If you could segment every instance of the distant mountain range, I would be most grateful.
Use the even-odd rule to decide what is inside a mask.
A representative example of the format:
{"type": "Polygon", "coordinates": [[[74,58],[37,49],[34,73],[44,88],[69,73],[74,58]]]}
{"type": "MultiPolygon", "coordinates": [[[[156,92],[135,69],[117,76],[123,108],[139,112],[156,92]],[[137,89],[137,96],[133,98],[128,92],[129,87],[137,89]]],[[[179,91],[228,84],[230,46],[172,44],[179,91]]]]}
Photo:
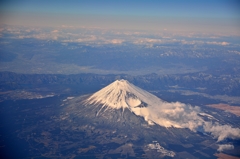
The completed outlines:
{"type": "Polygon", "coordinates": [[[143,89],[150,90],[154,90],[172,87],[175,88],[182,88],[193,90],[197,90],[202,93],[206,93],[216,95],[221,95],[240,96],[240,80],[239,74],[231,75],[215,75],[208,73],[199,72],[199,73],[184,74],[164,75],[151,74],[145,75],[134,76],[123,74],[111,74],[107,75],[91,74],[75,74],[71,75],[51,74],[20,74],[9,72],[0,72],[0,82],[1,90],[7,90],[12,89],[23,88],[30,84],[39,85],[52,85],[57,84],[76,85],[93,85],[100,87],[114,81],[118,79],[125,79],[137,85],[141,85],[143,89]]]}

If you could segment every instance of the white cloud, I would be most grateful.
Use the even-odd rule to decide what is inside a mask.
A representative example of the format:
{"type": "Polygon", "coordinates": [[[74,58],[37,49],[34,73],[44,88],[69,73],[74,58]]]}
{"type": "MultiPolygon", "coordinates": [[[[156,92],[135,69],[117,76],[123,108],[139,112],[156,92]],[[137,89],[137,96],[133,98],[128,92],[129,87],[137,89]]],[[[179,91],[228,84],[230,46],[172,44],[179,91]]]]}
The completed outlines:
{"type": "Polygon", "coordinates": [[[227,42],[222,42],[221,45],[229,45],[229,43],[227,42]]]}
{"type": "Polygon", "coordinates": [[[206,42],[207,44],[216,45],[220,45],[225,46],[230,44],[227,42],[219,42],[213,41],[211,42],[206,42]]]}
{"type": "Polygon", "coordinates": [[[161,124],[162,124],[168,127],[172,125],[173,126],[180,128],[188,128],[193,131],[197,131],[196,130],[201,124],[202,126],[203,121],[198,115],[198,114],[200,111],[199,107],[193,107],[179,102],[171,103],[167,103],[167,102],[162,104],[160,108],[157,109],[157,106],[156,108],[152,110],[151,114],[153,114],[157,113],[157,115],[155,115],[160,117],[154,121],[161,124]]]}
{"type": "Polygon", "coordinates": [[[49,30],[49,28],[40,28],[34,27],[36,28],[18,27],[7,27],[1,28],[1,32],[5,31],[11,34],[15,38],[31,38],[51,40],[60,40],[63,42],[73,42],[88,43],[92,44],[94,43],[98,45],[111,44],[121,44],[124,42],[130,43],[138,45],[144,45],[151,48],[156,44],[162,44],[179,43],[193,45],[200,45],[205,44],[214,45],[218,45],[225,46],[230,44],[225,41],[208,41],[196,40],[199,38],[195,37],[195,40],[191,39],[185,35],[181,38],[174,34],[168,33],[156,33],[138,32],[134,31],[114,30],[109,30],[97,28],[77,27],[62,25],[63,26],[56,27],[49,30]]]}
{"type": "Polygon", "coordinates": [[[221,125],[217,124],[213,125],[213,124],[209,122],[205,122],[204,129],[207,132],[211,133],[214,137],[218,139],[218,141],[221,141],[227,138],[235,139],[239,139],[240,137],[240,129],[238,128],[233,128],[229,125],[221,125]]]}
{"type": "Polygon", "coordinates": [[[238,128],[233,128],[232,126],[228,125],[223,125],[219,124],[217,120],[212,116],[208,114],[202,112],[200,108],[196,106],[196,107],[190,106],[192,105],[187,105],[183,103],[177,102],[167,103],[169,102],[162,102],[162,104],[152,105],[151,107],[143,108],[134,108],[132,109],[135,114],[141,116],[143,116],[146,121],[152,121],[157,124],[161,126],[167,127],[186,128],[190,129],[190,130],[195,132],[203,128],[204,132],[209,133],[213,136],[213,138],[217,139],[218,142],[228,138],[231,139],[240,139],[240,129],[238,128]],[[206,122],[202,116],[204,116],[211,120],[213,121],[211,122],[207,121],[206,122]]]}
{"type": "Polygon", "coordinates": [[[97,40],[97,37],[93,35],[90,36],[81,38],[80,38],[75,41],[77,42],[92,42],[97,40]]]}
{"type": "Polygon", "coordinates": [[[52,33],[58,33],[60,31],[56,30],[53,30],[52,33]]]}
{"type": "Polygon", "coordinates": [[[187,40],[189,41],[185,40],[181,40],[180,42],[183,44],[188,44],[192,45],[196,44],[201,45],[205,44],[212,45],[220,45],[225,46],[231,44],[229,43],[224,41],[222,42],[212,41],[204,42],[206,41],[196,40],[187,40]]]}
{"type": "Polygon", "coordinates": [[[164,42],[160,39],[145,38],[144,38],[139,38],[141,39],[137,39],[132,42],[136,44],[141,44],[152,43],[152,44],[156,43],[160,43],[164,42]]]}
{"type": "Polygon", "coordinates": [[[110,42],[110,43],[115,44],[122,44],[123,40],[119,39],[112,39],[110,42]]]}
{"type": "Polygon", "coordinates": [[[217,145],[220,147],[216,150],[220,152],[221,152],[225,150],[229,150],[234,149],[234,146],[230,144],[224,144],[222,145],[217,145]]]}
{"type": "Polygon", "coordinates": [[[209,114],[203,113],[199,107],[195,107],[181,103],[177,102],[173,103],[169,103],[165,102],[167,103],[163,103],[163,105],[150,109],[149,115],[154,122],[162,126],[168,127],[173,126],[179,128],[188,128],[193,131],[197,131],[200,127],[203,127],[205,132],[209,133],[215,138],[219,141],[218,142],[228,138],[231,139],[240,139],[240,129],[238,128],[233,128],[232,126],[228,125],[222,125],[216,122],[209,114]],[[208,118],[209,118],[213,119],[213,123],[203,120],[202,115],[204,115],[208,118]]]}

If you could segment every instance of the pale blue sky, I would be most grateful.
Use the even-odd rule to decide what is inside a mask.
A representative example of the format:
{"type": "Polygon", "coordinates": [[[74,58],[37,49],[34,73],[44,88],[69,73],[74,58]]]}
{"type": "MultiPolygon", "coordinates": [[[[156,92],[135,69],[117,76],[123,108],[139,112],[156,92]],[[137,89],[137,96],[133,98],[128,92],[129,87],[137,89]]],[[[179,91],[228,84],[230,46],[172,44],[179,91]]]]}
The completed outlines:
{"type": "Polygon", "coordinates": [[[7,0],[5,1],[1,1],[0,9],[1,15],[1,24],[21,25],[30,26],[52,26],[56,27],[66,25],[80,27],[94,27],[110,29],[121,29],[142,30],[159,31],[166,30],[170,31],[199,32],[217,32],[239,34],[240,30],[240,2],[236,0],[203,0],[199,1],[187,0],[134,0],[130,1],[124,0],[70,0],[66,1],[60,0],[57,1],[53,0],[7,0]]]}

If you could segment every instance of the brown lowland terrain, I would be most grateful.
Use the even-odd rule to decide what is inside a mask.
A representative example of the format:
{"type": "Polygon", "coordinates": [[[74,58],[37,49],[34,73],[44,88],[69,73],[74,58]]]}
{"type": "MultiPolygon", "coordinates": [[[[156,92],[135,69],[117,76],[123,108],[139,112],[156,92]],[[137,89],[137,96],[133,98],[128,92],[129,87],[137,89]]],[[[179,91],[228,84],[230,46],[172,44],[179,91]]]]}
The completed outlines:
{"type": "Polygon", "coordinates": [[[240,159],[239,157],[231,156],[223,153],[219,153],[214,155],[218,157],[218,159],[240,159]]]}
{"type": "Polygon", "coordinates": [[[240,107],[238,106],[231,106],[227,104],[226,104],[218,103],[220,104],[216,104],[206,105],[208,106],[219,109],[227,111],[232,113],[238,116],[240,116],[240,107]]]}

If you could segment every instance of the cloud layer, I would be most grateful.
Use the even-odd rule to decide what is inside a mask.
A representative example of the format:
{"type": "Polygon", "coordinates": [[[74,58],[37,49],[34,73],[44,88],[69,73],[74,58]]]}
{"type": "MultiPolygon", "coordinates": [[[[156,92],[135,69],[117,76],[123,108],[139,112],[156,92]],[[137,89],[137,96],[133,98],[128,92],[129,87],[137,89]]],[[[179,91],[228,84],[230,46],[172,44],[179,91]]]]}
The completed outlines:
{"type": "Polygon", "coordinates": [[[225,150],[229,150],[234,149],[234,146],[230,144],[223,144],[221,145],[217,145],[220,147],[216,150],[220,152],[221,152],[225,150]]]}
{"type": "Polygon", "coordinates": [[[234,139],[240,139],[240,129],[238,128],[233,128],[229,125],[223,125],[217,124],[213,124],[209,122],[205,122],[204,129],[206,132],[210,132],[214,137],[218,139],[218,141],[221,141],[227,138],[234,139]]]}
{"type": "MultiPolygon", "coordinates": [[[[148,119],[150,119],[156,123],[162,126],[169,127],[170,125],[179,128],[188,128],[193,131],[197,131],[203,129],[204,132],[209,133],[214,137],[212,138],[216,138],[218,142],[227,139],[227,138],[232,139],[240,139],[240,129],[238,128],[234,128],[230,125],[223,125],[217,121],[214,117],[208,114],[202,112],[200,108],[199,107],[195,107],[181,103],[177,102],[174,102],[170,103],[164,102],[163,104],[154,106],[148,109],[148,119]],[[204,120],[204,118],[208,118],[208,121],[204,120]]],[[[138,114],[141,115],[145,115],[143,114],[138,114]]]]}
{"type": "Polygon", "coordinates": [[[96,28],[74,27],[58,26],[60,27],[50,28],[25,27],[9,26],[2,26],[0,29],[0,34],[1,36],[5,35],[9,35],[13,38],[22,39],[29,38],[33,38],[43,40],[57,40],[63,42],[73,42],[89,44],[102,44],[100,45],[109,44],[119,44],[130,43],[136,45],[142,45],[148,47],[154,47],[154,45],[169,44],[177,43],[183,45],[218,45],[225,46],[230,45],[230,43],[220,38],[220,35],[213,38],[209,35],[208,36],[204,35],[205,39],[202,35],[190,33],[186,34],[180,33],[177,34],[164,31],[165,32],[157,33],[143,32],[120,30],[109,30],[96,28]]]}

